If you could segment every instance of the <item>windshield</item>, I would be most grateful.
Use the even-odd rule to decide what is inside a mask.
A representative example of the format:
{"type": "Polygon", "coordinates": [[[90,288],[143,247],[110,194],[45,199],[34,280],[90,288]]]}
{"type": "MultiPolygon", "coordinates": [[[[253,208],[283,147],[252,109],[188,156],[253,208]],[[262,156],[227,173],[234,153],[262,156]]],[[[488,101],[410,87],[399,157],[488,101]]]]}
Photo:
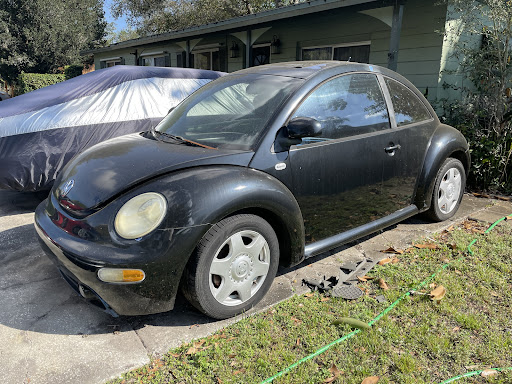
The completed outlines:
{"type": "Polygon", "coordinates": [[[156,128],[157,131],[182,137],[195,142],[217,148],[249,150],[254,147],[270,119],[285,99],[296,87],[302,83],[301,79],[279,76],[252,74],[248,75],[230,75],[216,80],[206,85],[179,104],[156,128]]]}

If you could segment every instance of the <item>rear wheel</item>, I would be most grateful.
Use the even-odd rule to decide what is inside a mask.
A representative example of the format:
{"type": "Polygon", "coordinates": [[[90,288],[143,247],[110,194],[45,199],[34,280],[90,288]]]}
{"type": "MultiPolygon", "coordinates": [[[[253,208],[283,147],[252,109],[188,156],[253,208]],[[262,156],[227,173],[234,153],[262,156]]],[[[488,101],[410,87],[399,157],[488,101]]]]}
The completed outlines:
{"type": "Polygon", "coordinates": [[[452,158],[448,158],[443,163],[440,168],[436,177],[430,210],[427,213],[428,217],[435,221],[443,221],[448,219],[454,215],[458,209],[463,196],[466,180],[465,170],[462,164],[459,160],[452,158]]]}
{"type": "Polygon", "coordinates": [[[279,256],[279,246],[277,237],[271,225],[260,217],[255,215],[243,214],[227,218],[214,225],[203,237],[199,243],[186,268],[182,288],[186,297],[194,306],[207,315],[219,319],[228,318],[249,309],[261,300],[270,287],[277,271],[279,256]]]}

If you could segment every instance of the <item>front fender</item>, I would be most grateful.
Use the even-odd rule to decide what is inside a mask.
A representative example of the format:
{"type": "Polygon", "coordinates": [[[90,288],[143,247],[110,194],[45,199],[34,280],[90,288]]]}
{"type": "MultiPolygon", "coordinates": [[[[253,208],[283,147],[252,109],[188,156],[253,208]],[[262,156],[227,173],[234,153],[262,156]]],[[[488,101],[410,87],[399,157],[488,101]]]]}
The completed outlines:
{"type": "Polygon", "coordinates": [[[194,234],[193,238],[188,238],[186,242],[192,245],[196,244],[211,226],[228,216],[236,213],[249,212],[260,215],[272,225],[280,241],[282,252],[282,263],[288,266],[296,264],[303,259],[304,251],[304,227],[302,215],[298,204],[294,196],[285,185],[274,177],[261,171],[250,168],[234,166],[208,166],[187,169],[176,172],[160,178],[148,185],[166,196],[169,206],[169,219],[165,225],[169,228],[177,229],[186,228],[201,228],[201,230],[187,231],[189,235],[194,234]]]}
{"type": "Polygon", "coordinates": [[[467,175],[469,173],[470,163],[469,145],[463,135],[456,129],[447,125],[441,124],[436,130],[432,137],[423,163],[423,167],[418,180],[415,203],[420,211],[425,211],[429,209],[431,203],[435,180],[438,171],[445,159],[449,157],[454,157],[461,161],[464,166],[467,175]]]}

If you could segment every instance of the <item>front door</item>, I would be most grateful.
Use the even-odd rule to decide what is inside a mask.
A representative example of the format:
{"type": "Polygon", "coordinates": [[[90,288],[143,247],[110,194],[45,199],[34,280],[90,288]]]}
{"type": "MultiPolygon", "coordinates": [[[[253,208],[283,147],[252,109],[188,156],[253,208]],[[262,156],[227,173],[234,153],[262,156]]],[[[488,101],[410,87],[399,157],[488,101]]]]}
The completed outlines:
{"type": "Polygon", "coordinates": [[[322,122],[322,134],[318,137],[304,139],[300,145],[292,146],[289,153],[292,174],[293,192],[301,208],[305,224],[306,236],[306,243],[317,241],[384,217],[410,204],[410,196],[414,187],[404,195],[400,188],[400,180],[394,172],[400,159],[400,149],[389,150],[398,144],[395,132],[391,129],[388,111],[377,75],[368,73],[358,73],[339,76],[324,83],[311,93],[291,117],[310,117],[322,122]]]}

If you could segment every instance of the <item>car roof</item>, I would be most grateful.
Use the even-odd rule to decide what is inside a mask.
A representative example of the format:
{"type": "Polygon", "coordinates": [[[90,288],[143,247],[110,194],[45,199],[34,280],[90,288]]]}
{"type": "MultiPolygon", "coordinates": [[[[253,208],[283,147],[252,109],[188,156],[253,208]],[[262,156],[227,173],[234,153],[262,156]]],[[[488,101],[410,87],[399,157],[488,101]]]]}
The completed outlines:
{"type": "Polygon", "coordinates": [[[303,79],[307,79],[319,74],[319,73],[334,70],[340,73],[346,72],[361,71],[383,72],[384,68],[378,66],[354,62],[325,60],[327,61],[300,61],[280,63],[270,64],[260,66],[252,67],[234,72],[232,74],[242,75],[249,74],[259,74],[291,77],[303,79]]]}

